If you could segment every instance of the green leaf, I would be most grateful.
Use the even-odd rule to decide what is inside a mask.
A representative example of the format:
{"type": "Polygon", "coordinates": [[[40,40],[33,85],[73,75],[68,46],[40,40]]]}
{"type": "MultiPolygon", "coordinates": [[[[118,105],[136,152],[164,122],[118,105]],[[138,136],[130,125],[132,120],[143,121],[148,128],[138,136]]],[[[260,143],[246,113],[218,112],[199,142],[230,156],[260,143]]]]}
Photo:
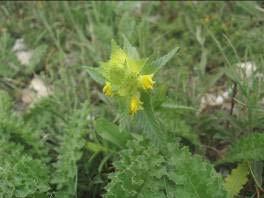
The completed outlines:
{"type": "Polygon", "coordinates": [[[91,151],[96,153],[99,152],[108,152],[108,149],[105,147],[99,144],[98,144],[91,142],[87,142],[85,146],[87,149],[91,151]]]}
{"type": "Polygon", "coordinates": [[[143,130],[147,137],[151,139],[155,142],[156,142],[158,146],[162,145],[164,141],[164,135],[162,135],[162,133],[161,126],[159,121],[156,117],[153,110],[152,100],[151,96],[148,92],[144,92],[141,94],[141,98],[143,103],[143,108],[144,108],[143,112],[139,118],[138,125],[141,126],[142,126],[143,130]]]}
{"type": "Polygon", "coordinates": [[[128,40],[125,35],[121,35],[123,36],[124,44],[124,49],[126,53],[127,53],[130,58],[135,59],[139,59],[139,55],[137,50],[136,47],[132,46],[128,40]]]}
{"type": "Polygon", "coordinates": [[[85,67],[91,78],[97,82],[98,83],[102,85],[103,85],[105,81],[103,77],[100,73],[98,68],[91,67],[87,66],[85,66],[85,67]]]}
{"type": "Polygon", "coordinates": [[[167,54],[150,63],[147,63],[143,69],[143,73],[144,73],[148,74],[157,72],[159,70],[177,53],[179,49],[179,47],[176,47],[167,54]]]}
{"type": "Polygon", "coordinates": [[[107,185],[106,190],[105,198],[154,198],[178,197],[199,198],[226,198],[227,195],[223,188],[223,183],[222,179],[215,171],[211,165],[200,157],[192,154],[185,148],[181,149],[175,141],[167,144],[167,149],[165,152],[161,152],[156,145],[152,145],[147,141],[134,141],[128,143],[128,149],[122,151],[120,160],[114,163],[116,172],[110,175],[111,182],[107,185]]]}
{"type": "Polygon", "coordinates": [[[259,161],[264,160],[264,134],[260,133],[255,133],[242,138],[235,142],[227,152],[223,160],[217,163],[231,162],[244,161],[254,161],[252,160],[259,161]]]}
{"type": "Polygon", "coordinates": [[[96,121],[96,131],[97,131],[99,136],[100,136],[104,139],[121,148],[124,148],[126,144],[126,143],[130,138],[130,136],[128,132],[119,130],[118,126],[104,119],[100,119],[96,121]]]}
{"type": "Polygon", "coordinates": [[[161,106],[162,108],[172,110],[181,110],[192,111],[196,111],[196,109],[194,107],[188,106],[179,105],[170,103],[163,103],[161,106]]]}
{"type": "Polygon", "coordinates": [[[264,165],[263,161],[254,161],[252,162],[251,163],[251,173],[256,184],[259,188],[263,188],[261,187],[263,183],[263,176],[262,178],[264,165]]]}
{"type": "Polygon", "coordinates": [[[42,193],[46,192],[50,189],[49,184],[49,172],[48,168],[45,163],[38,159],[34,159],[26,153],[26,151],[21,144],[10,141],[10,139],[0,137],[0,142],[0,178],[0,197],[8,198],[21,197],[31,197],[37,193],[42,193]]]}
{"type": "Polygon", "coordinates": [[[54,174],[53,172],[51,183],[56,185],[56,198],[71,198],[75,196],[77,192],[76,185],[76,180],[78,169],[77,163],[81,159],[82,155],[82,150],[85,145],[84,137],[87,133],[87,116],[89,111],[89,107],[86,102],[82,104],[81,109],[75,109],[70,115],[67,119],[66,124],[63,129],[63,134],[60,138],[60,146],[58,149],[59,154],[57,161],[53,164],[55,169],[54,174]]]}
{"type": "Polygon", "coordinates": [[[248,180],[249,168],[247,162],[242,162],[244,163],[240,163],[236,168],[232,170],[231,174],[226,177],[224,185],[225,188],[228,193],[229,197],[232,198],[237,195],[238,195],[240,191],[247,182],[248,180]]]}
{"type": "Polygon", "coordinates": [[[0,91],[0,110],[1,108],[0,115],[0,138],[3,137],[11,137],[15,138],[15,140],[30,148],[28,152],[29,153],[35,156],[43,157],[47,157],[46,155],[47,153],[43,143],[44,143],[43,139],[41,136],[40,131],[36,130],[34,130],[31,126],[24,122],[24,120],[15,113],[12,111],[13,105],[13,101],[12,103],[11,99],[7,93],[3,91],[0,91]]]}

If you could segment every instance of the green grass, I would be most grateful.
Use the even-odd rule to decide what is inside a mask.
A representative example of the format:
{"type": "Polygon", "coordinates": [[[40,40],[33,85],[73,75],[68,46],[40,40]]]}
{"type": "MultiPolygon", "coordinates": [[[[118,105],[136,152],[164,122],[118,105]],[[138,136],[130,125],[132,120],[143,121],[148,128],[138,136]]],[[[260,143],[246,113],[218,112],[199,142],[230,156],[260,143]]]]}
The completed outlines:
{"type": "MultiPolygon", "coordinates": [[[[29,197],[101,197],[105,192],[105,186],[109,183],[108,174],[116,171],[112,163],[119,159],[118,153],[124,148],[115,145],[99,132],[96,123],[100,117],[112,122],[106,126],[116,128],[110,124],[118,124],[121,131],[127,126],[126,120],[121,121],[118,116],[116,103],[102,94],[102,86],[96,83],[87,72],[87,66],[96,67],[109,58],[112,38],[122,46],[124,36],[136,47],[142,57],[158,57],[167,53],[175,47],[180,47],[179,52],[159,72],[155,78],[156,84],[152,96],[155,113],[171,137],[181,137],[181,144],[188,146],[192,152],[202,156],[213,164],[216,160],[220,160],[228,146],[240,138],[257,132],[262,133],[264,129],[264,105],[260,102],[264,97],[264,89],[263,77],[259,77],[264,71],[263,2],[190,2],[143,1],[133,2],[45,2],[1,2],[0,9],[0,117],[4,121],[0,121],[0,156],[6,156],[6,159],[0,160],[0,169],[18,158],[21,166],[26,170],[30,169],[28,163],[32,161],[33,168],[42,172],[26,172],[24,177],[42,178],[39,190],[32,180],[20,181],[21,173],[18,166],[7,170],[3,175],[0,171],[0,180],[11,182],[13,186],[9,187],[0,184],[0,197],[23,197],[24,192],[29,197]],[[52,87],[52,94],[29,107],[24,105],[21,98],[24,90],[35,76],[39,76],[44,82],[52,87]],[[201,98],[205,93],[221,90],[230,89],[230,97],[226,108],[210,107],[198,115],[201,98]],[[29,66],[20,64],[12,49],[17,38],[23,38],[28,48],[34,50],[33,59],[29,66]],[[254,62],[257,68],[250,79],[243,79],[235,64],[248,61],[254,62]],[[11,156],[5,154],[12,150],[11,156]],[[18,190],[13,194],[7,194],[18,190]],[[232,111],[231,102],[234,106],[232,111]]],[[[251,165],[253,173],[248,182],[238,197],[253,197],[257,192],[261,192],[262,177],[263,164],[256,166],[251,165]]],[[[131,120],[129,129],[135,137],[140,136],[142,128],[137,120],[131,120]]],[[[228,171],[235,166],[227,165],[216,166],[218,171],[228,171]]]]}

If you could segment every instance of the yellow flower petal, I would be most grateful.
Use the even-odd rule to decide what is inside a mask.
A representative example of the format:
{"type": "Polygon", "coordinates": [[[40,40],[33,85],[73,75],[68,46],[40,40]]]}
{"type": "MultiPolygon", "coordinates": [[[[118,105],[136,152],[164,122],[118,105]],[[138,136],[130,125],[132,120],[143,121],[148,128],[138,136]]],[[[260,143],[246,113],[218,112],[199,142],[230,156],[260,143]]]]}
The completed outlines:
{"type": "Polygon", "coordinates": [[[143,104],[137,96],[133,96],[131,99],[130,104],[130,112],[133,116],[137,111],[142,109],[142,106],[141,105],[143,104]]]}
{"type": "Polygon", "coordinates": [[[112,96],[112,87],[110,83],[108,82],[106,82],[105,86],[103,88],[103,93],[107,96],[112,96]]]}
{"type": "Polygon", "coordinates": [[[154,86],[155,81],[153,81],[153,74],[149,75],[140,75],[138,79],[139,83],[142,88],[146,90],[147,89],[153,89],[153,84],[154,86]]]}

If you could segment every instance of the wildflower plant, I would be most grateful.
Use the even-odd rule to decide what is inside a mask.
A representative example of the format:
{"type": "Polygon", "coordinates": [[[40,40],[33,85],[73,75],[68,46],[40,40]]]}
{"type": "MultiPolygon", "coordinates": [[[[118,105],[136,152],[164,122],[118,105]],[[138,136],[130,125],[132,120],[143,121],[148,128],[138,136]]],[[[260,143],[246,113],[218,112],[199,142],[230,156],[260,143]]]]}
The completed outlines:
{"type": "Polygon", "coordinates": [[[100,72],[105,80],[105,84],[103,88],[103,91],[106,96],[112,96],[123,97],[128,105],[130,115],[133,115],[139,111],[143,109],[140,94],[141,91],[147,91],[152,90],[155,83],[153,79],[154,73],[146,73],[142,70],[147,63],[147,59],[139,59],[138,55],[134,56],[128,53],[127,53],[116,44],[115,41],[112,41],[112,50],[110,59],[106,62],[101,63],[100,72]]]}
{"type": "Polygon", "coordinates": [[[135,115],[139,111],[144,109],[144,100],[143,95],[151,93],[155,86],[155,75],[159,68],[166,64],[178,50],[178,48],[176,48],[162,58],[152,61],[151,58],[140,58],[140,57],[135,47],[132,46],[126,38],[124,40],[124,46],[123,50],[113,39],[111,45],[112,45],[110,59],[105,62],[101,62],[99,69],[88,68],[90,75],[98,82],[103,84],[103,88],[102,90],[105,96],[109,97],[114,98],[124,104],[124,108],[123,111],[130,115],[135,115]]]}

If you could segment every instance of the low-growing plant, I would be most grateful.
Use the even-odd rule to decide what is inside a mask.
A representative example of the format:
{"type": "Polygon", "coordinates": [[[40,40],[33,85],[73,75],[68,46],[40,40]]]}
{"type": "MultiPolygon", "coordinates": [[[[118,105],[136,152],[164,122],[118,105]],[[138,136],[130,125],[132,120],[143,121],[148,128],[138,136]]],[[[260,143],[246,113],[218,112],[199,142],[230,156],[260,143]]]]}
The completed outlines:
{"type": "Polygon", "coordinates": [[[214,198],[253,197],[260,198],[264,195],[263,182],[264,139],[263,88],[263,3],[259,2],[144,2],[37,2],[30,4],[22,3],[2,2],[0,9],[0,69],[0,198],[31,197],[95,198],[99,197],[112,198],[155,197],[214,198]],[[38,87],[47,90],[45,94],[36,96],[30,93],[34,87],[32,83],[36,79],[42,82],[38,87]],[[20,40],[24,42],[20,51],[13,48],[20,40]],[[28,55],[32,57],[21,64],[21,56],[28,55]]]}

